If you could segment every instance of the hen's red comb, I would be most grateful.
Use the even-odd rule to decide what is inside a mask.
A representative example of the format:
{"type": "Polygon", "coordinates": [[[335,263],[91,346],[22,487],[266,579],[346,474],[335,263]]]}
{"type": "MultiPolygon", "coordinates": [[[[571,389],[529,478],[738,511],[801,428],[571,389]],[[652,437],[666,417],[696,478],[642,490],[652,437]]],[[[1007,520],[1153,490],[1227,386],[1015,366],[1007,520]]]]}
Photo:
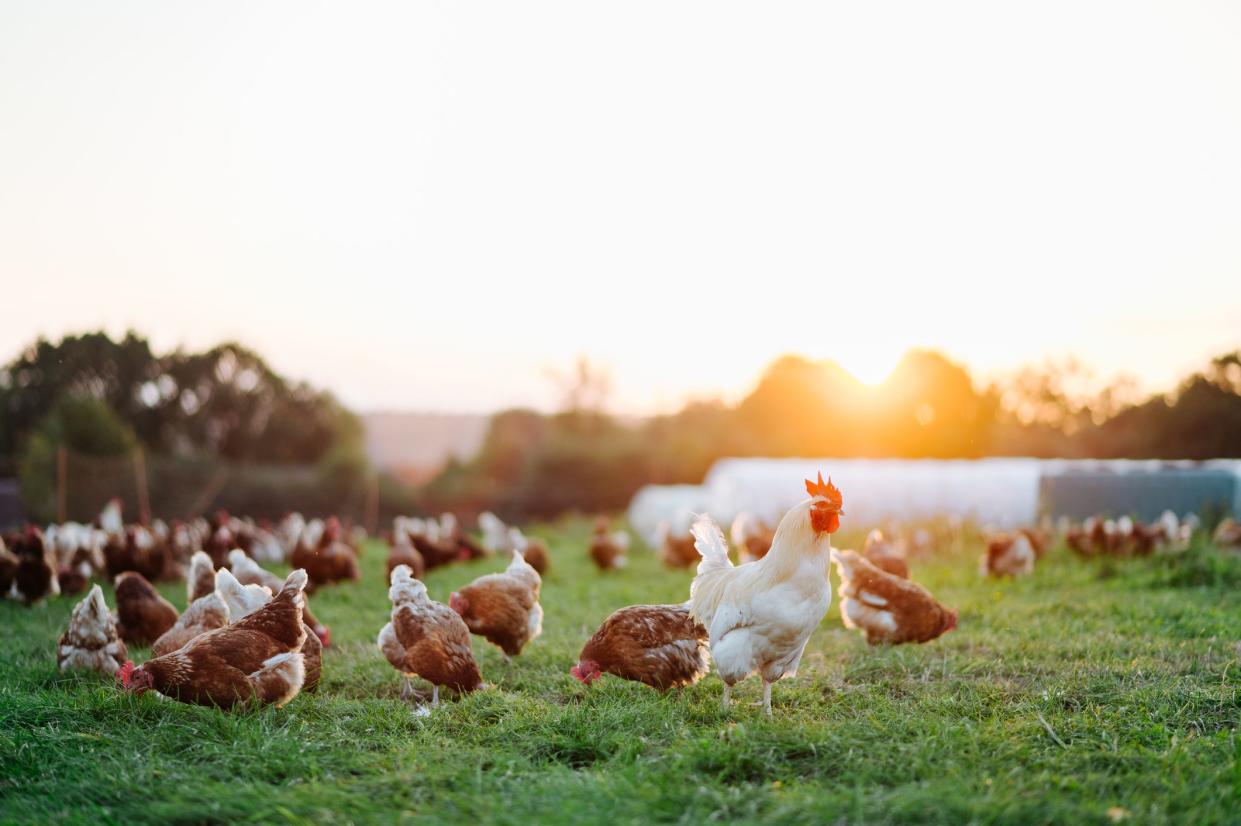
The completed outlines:
{"type": "Polygon", "coordinates": [[[122,666],[118,672],[117,677],[123,688],[128,688],[130,684],[135,667],[132,660],[127,660],[122,666]]]}
{"type": "Polygon", "coordinates": [[[811,497],[817,497],[821,496],[825,498],[833,505],[838,507],[842,505],[842,496],[840,491],[831,482],[830,476],[825,484],[821,472],[818,475],[817,483],[810,480],[805,481],[806,489],[811,497]]]}

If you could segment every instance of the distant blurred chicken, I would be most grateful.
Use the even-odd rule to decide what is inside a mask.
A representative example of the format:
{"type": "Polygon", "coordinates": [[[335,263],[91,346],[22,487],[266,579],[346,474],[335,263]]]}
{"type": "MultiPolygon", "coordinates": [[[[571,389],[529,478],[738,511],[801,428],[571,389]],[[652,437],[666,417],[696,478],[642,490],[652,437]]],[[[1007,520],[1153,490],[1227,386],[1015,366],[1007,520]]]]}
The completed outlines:
{"type": "Polygon", "coordinates": [[[501,519],[489,511],[483,511],[478,518],[479,529],[482,533],[482,545],[493,553],[510,553],[513,549],[509,527],[501,519]]]}
{"type": "Polygon", "coordinates": [[[117,631],[113,617],[106,604],[101,587],[95,584],[87,596],[74,607],[66,630],[59,639],[57,649],[58,668],[63,672],[70,670],[93,670],[109,676],[115,675],[127,658],[127,650],[117,631]]]}
{"type": "Polygon", "coordinates": [[[1117,531],[1119,539],[1118,555],[1127,557],[1134,556],[1142,557],[1151,555],[1155,550],[1156,546],[1160,540],[1160,531],[1157,525],[1148,526],[1128,516],[1124,516],[1117,520],[1117,531]]]}
{"type": "Polygon", "coordinates": [[[491,556],[492,552],[485,547],[468,534],[459,530],[456,540],[458,559],[463,561],[479,559],[491,556]]]}
{"type": "Polygon", "coordinates": [[[1234,519],[1230,518],[1225,518],[1217,527],[1213,535],[1213,542],[1221,547],[1234,548],[1241,548],[1241,523],[1234,519]]]}
{"type": "Polygon", "coordinates": [[[734,520],[731,526],[730,535],[733,547],[737,549],[740,562],[744,563],[762,559],[769,550],[774,537],[774,529],[756,516],[747,512],[741,512],[734,520]]]}
{"type": "Polygon", "coordinates": [[[44,533],[45,546],[53,555],[58,568],[57,577],[62,595],[73,595],[85,591],[92,576],[103,570],[102,546],[107,536],[101,531],[91,526],[71,522],[58,525],[50,525],[44,533]]]}
{"type": "Polygon", "coordinates": [[[452,555],[452,561],[464,561],[482,558],[489,556],[493,553],[483,544],[478,543],[462,529],[459,521],[453,513],[445,512],[440,515],[438,531],[439,543],[448,552],[452,555]]]}
{"type": "Polygon", "coordinates": [[[151,581],[177,576],[176,565],[168,545],[159,541],[150,530],[140,525],[128,525],[119,534],[110,534],[103,549],[107,576],[114,578],[125,571],[134,571],[151,581]]]}
{"type": "Polygon", "coordinates": [[[678,605],[639,605],[619,609],[610,615],[581,650],[579,662],[569,670],[573,677],[588,686],[605,673],[661,689],[692,685],[708,672],[710,660],[707,630],[690,618],[688,604],[678,605]]]}
{"type": "Polygon", "coordinates": [[[112,536],[119,536],[124,529],[122,502],[119,498],[114,497],[107,502],[101,511],[96,521],[101,530],[112,536]]]}
{"type": "Polygon", "coordinates": [[[291,564],[306,571],[309,578],[308,590],[312,592],[319,587],[336,582],[359,579],[359,570],[356,555],[352,549],[341,540],[341,524],[334,516],[325,522],[321,533],[316,539],[312,534],[304,537],[292,554],[291,564]]]}
{"type": "Polygon", "coordinates": [[[1157,550],[1175,553],[1181,553],[1189,549],[1192,541],[1196,525],[1196,518],[1180,520],[1172,510],[1164,510],[1155,526],[1157,538],[1157,550]]]}
{"type": "Polygon", "coordinates": [[[481,636],[501,649],[506,658],[520,654],[525,645],[541,634],[543,610],[539,602],[541,579],[537,571],[527,563],[519,551],[513,550],[510,564],[504,572],[485,575],[451,594],[449,606],[461,616],[471,633],[481,636]]]}
{"type": "Polygon", "coordinates": [[[425,563],[421,554],[414,546],[407,533],[394,533],[390,541],[387,563],[387,574],[390,578],[392,571],[399,565],[405,565],[410,568],[415,578],[420,579],[425,575],[425,563]]]}
{"type": "Polygon", "coordinates": [[[61,566],[57,573],[57,581],[61,596],[73,596],[84,592],[89,585],[89,576],[71,567],[61,566]]]}
{"type": "Polygon", "coordinates": [[[1093,556],[1097,553],[1092,536],[1093,525],[1089,519],[1081,525],[1070,525],[1065,534],[1065,543],[1073,553],[1081,557],[1086,558],[1093,556]]]}
{"type": "Polygon", "coordinates": [[[862,556],[874,566],[888,573],[905,579],[909,579],[909,567],[904,553],[898,545],[885,539],[884,534],[880,530],[876,529],[870,532],[863,546],[862,556]]]}
{"type": "MultiPolygon", "coordinates": [[[[422,558],[426,570],[431,570],[438,567],[460,561],[462,557],[462,550],[450,535],[445,537],[441,522],[431,519],[412,519],[404,521],[404,529],[407,537],[422,558]]],[[[449,523],[450,529],[453,523],[449,523]]]]}
{"type": "Polygon", "coordinates": [[[227,511],[221,510],[208,519],[208,532],[203,544],[203,550],[211,559],[213,564],[216,568],[225,566],[228,552],[238,545],[233,528],[233,521],[227,511]]]}
{"type": "Polygon", "coordinates": [[[404,678],[402,697],[408,697],[412,692],[410,676],[418,676],[434,685],[432,705],[438,705],[440,686],[459,692],[475,691],[482,686],[482,678],[470,644],[470,633],[461,617],[449,607],[430,599],[423,583],[413,578],[409,567],[399,566],[391,573],[389,595],[392,605],[391,620],[378,634],[377,645],[389,662],[404,678]]]}
{"type": "Polygon", "coordinates": [[[880,570],[852,550],[832,550],[832,558],[842,579],[838,592],[841,598],[841,616],[845,627],[863,630],[870,645],[929,641],[956,627],[958,615],[956,611],[947,609],[937,601],[920,585],[880,570]]]}
{"type": "Polygon", "coordinates": [[[984,554],[980,559],[980,571],[985,576],[1001,577],[1005,576],[1014,577],[1022,576],[1033,572],[1037,556],[1028,538],[1022,533],[1012,534],[1000,534],[988,539],[984,554]]]}
{"type": "Polygon", "coordinates": [[[1087,517],[1080,526],[1070,524],[1065,531],[1065,542],[1074,553],[1083,557],[1106,555],[1123,557],[1146,556],[1155,553],[1179,553],[1188,549],[1198,522],[1197,517],[1190,513],[1183,522],[1171,510],[1165,510],[1155,522],[1146,524],[1126,514],[1115,521],[1097,516],[1087,517]]]}
{"type": "Polygon", "coordinates": [[[1025,527],[1018,530],[1028,541],[1035,555],[1036,559],[1041,559],[1051,547],[1052,541],[1049,531],[1037,528],[1025,527]]]}
{"type": "Polygon", "coordinates": [[[604,517],[599,517],[596,521],[589,551],[591,559],[599,569],[604,571],[617,569],[625,567],[627,563],[626,553],[629,545],[629,537],[627,532],[621,531],[610,534],[608,520],[604,517]]]}
{"type": "Polygon", "coordinates": [[[240,548],[257,561],[272,563],[284,561],[284,551],[278,538],[271,531],[249,519],[232,519],[230,525],[230,529],[234,536],[236,548],[240,548]]]}
{"type": "Polygon", "coordinates": [[[42,533],[36,526],[28,526],[23,534],[13,540],[13,553],[17,560],[9,590],[9,597],[30,605],[37,603],[49,596],[57,596],[61,593],[55,556],[46,547],[42,533]]]}
{"type": "Polygon", "coordinates": [[[694,535],[690,531],[679,532],[666,521],[659,524],[657,532],[660,559],[669,568],[682,568],[691,567],[699,561],[700,557],[696,549],[694,535]]]}
{"type": "Polygon", "coordinates": [[[178,621],[178,613],[173,605],[163,598],[142,574],[130,571],[117,576],[114,585],[115,590],[117,623],[119,634],[130,645],[150,645],[171,628],[178,621]]]}
{"type": "Polygon", "coordinates": [[[511,549],[519,551],[530,565],[539,573],[540,577],[546,574],[550,566],[550,560],[548,547],[542,539],[535,537],[527,537],[519,528],[509,528],[511,549]]]}
{"type": "Polygon", "coordinates": [[[300,512],[292,512],[285,515],[276,526],[274,534],[281,548],[283,558],[289,558],[299,543],[307,526],[307,522],[300,512]]]}
{"type": "Polygon", "coordinates": [[[4,538],[0,536],[0,598],[8,598],[20,560],[8,548],[4,538]]]}

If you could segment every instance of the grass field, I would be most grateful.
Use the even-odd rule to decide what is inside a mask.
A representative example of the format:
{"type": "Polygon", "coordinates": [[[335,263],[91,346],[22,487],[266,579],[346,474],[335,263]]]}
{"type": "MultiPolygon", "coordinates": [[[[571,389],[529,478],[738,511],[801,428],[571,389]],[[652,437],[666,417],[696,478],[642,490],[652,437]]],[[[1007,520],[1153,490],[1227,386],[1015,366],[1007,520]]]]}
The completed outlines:
{"type": "MultiPolygon", "coordinates": [[[[961,612],[960,629],[929,645],[875,650],[841,627],[836,602],[810,643],[799,677],[776,684],[774,720],[761,715],[758,682],[745,683],[730,714],[720,711],[720,682],[713,675],[677,696],[607,677],[587,690],[566,674],[581,644],[609,611],[624,604],[685,600],[690,573],[664,571],[649,553],[635,553],[627,571],[597,575],[585,560],[586,523],[570,522],[542,533],[552,540],[554,569],[544,581],[545,633],[510,665],[479,639],[474,646],[490,688],[418,719],[399,698],[400,680],[375,648],[374,637],[388,616],[381,549],[373,545],[363,559],[363,580],[314,595],[315,612],[333,627],[334,645],[325,655],[323,685],[317,695],[302,694],[285,708],[226,712],[122,694],[99,677],[60,675],[53,650],[73,602],[65,599],[31,609],[0,602],[0,821],[5,823],[280,822],[570,823],[721,822],[830,823],[1241,823],[1241,559],[1197,548],[1184,558],[1087,564],[1059,550],[1022,582],[982,581],[976,574],[977,543],[964,542],[934,561],[914,561],[914,576],[961,612]]],[[[427,581],[437,600],[499,560],[437,570],[427,581]]],[[[185,600],[181,585],[163,588],[179,607],[185,600]]]]}

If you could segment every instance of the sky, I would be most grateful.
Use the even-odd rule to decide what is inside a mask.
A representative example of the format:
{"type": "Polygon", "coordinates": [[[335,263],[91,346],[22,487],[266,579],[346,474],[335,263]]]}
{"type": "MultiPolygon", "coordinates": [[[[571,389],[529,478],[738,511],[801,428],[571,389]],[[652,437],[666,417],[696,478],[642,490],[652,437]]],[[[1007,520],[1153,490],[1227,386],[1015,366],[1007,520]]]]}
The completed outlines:
{"type": "Polygon", "coordinates": [[[1106,377],[1126,373],[1154,392],[1241,342],[1241,4],[1186,2],[903,3],[693,2],[109,3],[6,0],[0,7],[0,304],[0,356],[6,360],[35,338],[100,328],[144,332],[160,350],[238,340],[264,354],[279,371],[330,388],[354,408],[483,412],[518,404],[549,407],[559,394],[548,374],[585,355],[612,375],[612,408],[629,414],[674,409],[689,397],[739,398],[780,353],[834,359],[866,381],[879,381],[908,347],[937,348],[987,378],[1030,362],[1073,355],[1106,377]]]}

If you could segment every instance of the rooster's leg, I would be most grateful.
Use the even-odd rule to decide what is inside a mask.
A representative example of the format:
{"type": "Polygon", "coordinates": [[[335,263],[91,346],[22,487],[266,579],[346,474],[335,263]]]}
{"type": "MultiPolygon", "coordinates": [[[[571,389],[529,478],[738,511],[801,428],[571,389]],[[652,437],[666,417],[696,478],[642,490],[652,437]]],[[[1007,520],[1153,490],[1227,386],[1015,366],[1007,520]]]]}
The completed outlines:
{"type": "Polygon", "coordinates": [[[771,701],[771,697],[772,683],[765,680],[763,680],[763,706],[765,714],[769,717],[772,716],[771,701]]]}
{"type": "Polygon", "coordinates": [[[731,685],[725,683],[723,691],[722,707],[724,711],[728,711],[730,709],[731,697],[731,685]]]}

